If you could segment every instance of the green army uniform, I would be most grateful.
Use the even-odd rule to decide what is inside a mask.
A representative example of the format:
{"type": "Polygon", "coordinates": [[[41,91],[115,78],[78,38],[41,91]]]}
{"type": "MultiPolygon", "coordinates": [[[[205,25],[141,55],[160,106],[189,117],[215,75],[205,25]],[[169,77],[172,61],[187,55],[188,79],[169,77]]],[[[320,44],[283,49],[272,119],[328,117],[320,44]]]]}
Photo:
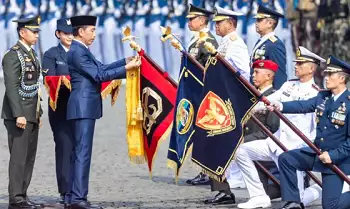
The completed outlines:
{"type": "Polygon", "coordinates": [[[329,55],[333,55],[339,59],[349,61],[350,59],[350,55],[349,51],[350,47],[350,0],[333,0],[335,1],[327,0],[321,0],[320,5],[318,9],[318,15],[319,21],[318,25],[321,29],[321,35],[320,39],[321,47],[320,57],[328,57],[329,55]]]}
{"type": "MultiPolygon", "coordinates": [[[[40,118],[42,111],[40,104],[40,86],[39,79],[41,72],[40,62],[34,50],[25,45],[20,40],[3,56],[2,64],[4,76],[5,90],[3,101],[1,118],[4,120],[4,124],[7,130],[10,155],[9,170],[9,197],[10,209],[12,204],[22,204],[22,206],[13,206],[13,208],[21,208],[30,203],[27,197],[27,192],[31,179],[36,155],[40,118]],[[16,126],[16,119],[19,117],[25,117],[27,122],[25,129],[22,129],[16,126]]],[[[36,17],[17,20],[19,28],[26,28],[34,32],[39,31],[40,17],[36,17]]],[[[32,208],[28,206],[24,208],[32,208]]]]}

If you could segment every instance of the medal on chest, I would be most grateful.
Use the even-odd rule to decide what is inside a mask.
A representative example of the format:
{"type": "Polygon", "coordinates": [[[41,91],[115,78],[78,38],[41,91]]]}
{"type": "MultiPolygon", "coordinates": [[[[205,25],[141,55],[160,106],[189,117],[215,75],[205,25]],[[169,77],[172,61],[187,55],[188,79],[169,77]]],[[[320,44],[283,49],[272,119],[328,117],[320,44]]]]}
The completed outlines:
{"type": "Polygon", "coordinates": [[[266,50],[265,49],[265,45],[264,45],[260,48],[259,48],[255,51],[254,58],[256,60],[264,60],[265,58],[265,54],[266,50]]]}
{"type": "Polygon", "coordinates": [[[344,102],[340,105],[342,106],[339,106],[337,110],[331,113],[331,121],[334,125],[335,123],[335,128],[339,128],[339,126],[343,126],[345,124],[346,112],[346,106],[344,102]]]}
{"type": "Polygon", "coordinates": [[[197,47],[193,47],[190,51],[190,54],[195,57],[199,54],[198,53],[199,49],[197,47]]]}

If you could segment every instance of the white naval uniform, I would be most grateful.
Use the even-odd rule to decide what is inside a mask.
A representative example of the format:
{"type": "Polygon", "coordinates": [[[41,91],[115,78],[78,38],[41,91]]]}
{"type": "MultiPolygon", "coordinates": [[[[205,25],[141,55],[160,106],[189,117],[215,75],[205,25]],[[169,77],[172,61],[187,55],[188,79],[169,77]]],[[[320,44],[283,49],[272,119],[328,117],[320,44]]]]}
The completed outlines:
{"type": "MultiPolygon", "coordinates": [[[[269,137],[265,140],[261,140],[245,143],[240,146],[237,151],[237,157],[236,161],[241,171],[249,193],[251,198],[260,197],[268,198],[264,189],[253,161],[257,160],[260,161],[269,161],[273,160],[278,167],[278,156],[283,152],[269,137]]],[[[310,81],[302,83],[297,80],[288,81],[282,85],[280,89],[266,98],[271,101],[287,102],[297,100],[305,100],[314,97],[318,94],[318,90],[314,86],[314,81],[312,78],[310,81]]],[[[314,139],[316,134],[316,118],[315,113],[308,113],[304,114],[284,114],[304,135],[310,139],[314,139]]],[[[281,119],[279,130],[274,134],[280,141],[284,145],[289,149],[295,149],[306,145],[281,119]]],[[[299,172],[298,177],[298,184],[302,202],[306,205],[319,198],[321,190],[320,187],[314,185],[305,190],[305,196],[304,194],[303,173],[299,172]]]]}
{"type": "MultiPolygon", "coordinates": [[[[234,68],[240,72],[243,77],[249,81],[250,77],[250,68],[249,64],[250,58],[247,46],[241,37],[239,37],[236,31],[233,31],[222,38],[222,39],[217,50],[234,68]]],[[[243,178],[237,165],[233,160],[229,168],[226,173],[226,177],[229,184],[231,188],[235,188],[236,186],[243,187],[245,186],[242,183],[243,178]]]]}
{"type": "Polygon", "coordinates": [[[233,31],[222,38],[222,39],[217,50],[234,68],[240,72],[243,77],[249,81],[250,77],[250,65],[249,67],[250,58],[247,46],[241,37],[240,38],[236,32],[237,31],[233,31]]]}

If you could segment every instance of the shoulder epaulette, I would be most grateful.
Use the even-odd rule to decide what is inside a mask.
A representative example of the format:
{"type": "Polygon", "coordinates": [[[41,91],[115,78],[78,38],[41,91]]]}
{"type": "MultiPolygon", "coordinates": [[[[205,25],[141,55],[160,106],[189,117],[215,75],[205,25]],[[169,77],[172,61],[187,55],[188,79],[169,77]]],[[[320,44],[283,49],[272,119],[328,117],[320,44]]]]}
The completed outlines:
{"type": "Polygon", "coordinates": [[[14,50],[18,50],[19,48],[19,46],[17,45],[15,45],[10,49],[14,50]]]}
{"type": "Polygon", "coordinates": [[[314,84],[312,84],[312,87],[318,91],[322,91],[322,90],[318,85],[314,84]]]}
{"type": "Polygon", "coordinates": [[[274,35],[270,37],[269,40],[273,43],[277,41],[276,35],[275,37],[274,35]]]}
{"type": "Polygon", "coordinates": [[[237,33],[236,35],[235,33],[231,35],[230,38],[232,41],[238,40],[237,39],[237,33]]]}
{"type": "Polygon", "coordinates": [[[289,81],[299,81],[299,79],[297,78],[288,80],[289,81]]]}

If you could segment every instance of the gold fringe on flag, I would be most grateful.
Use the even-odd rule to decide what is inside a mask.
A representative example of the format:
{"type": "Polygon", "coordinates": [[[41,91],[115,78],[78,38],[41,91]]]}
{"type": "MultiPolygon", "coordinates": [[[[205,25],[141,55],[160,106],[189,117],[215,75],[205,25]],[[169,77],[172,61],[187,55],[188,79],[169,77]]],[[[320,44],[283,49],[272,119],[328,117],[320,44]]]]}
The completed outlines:
{"type": "Polygon", "coordinates": [[[113,106],[115,104],[118,94],[119,94],[120,86],[122,83],[122,81],[118,79],[112,81],[102,90],[101,95],[102,99],[104,99],[109,95],[111,95],[111,105],[113,106]]]}
{"type": "Polygon", "coordinates": [[[140,67],[132,70],[128,70],[126,73],[126,100],[127,132],[127,138],[128,150],[130,161],[137,164],[141,164],[146,162],[144,146],[143,133],[142,123],[143,117],[142,107],[140,95],[140,67]]]}
{"type": "Polygon", "coordinates": [[[66,76],[62,76],[63,78],[62,77],[62,82],[71,92],[71,85],[70,81],[66,76]]]}
{"type": "Polygon", "coordinates": [[[51,94],[51,90],[49,84],[48,84],[46,79],[44,80],[44,84],[45,88],[47,91],[49,98],[49,105],[53,111],[55,111],[57,107],[57,103],[58,97],[59,92],[62,80],[62,77],[58,77],[60,78],[57,81],[57,88],[55,90],[54,94],[54,98],[52,98],[50,92],[51,94]]]}

